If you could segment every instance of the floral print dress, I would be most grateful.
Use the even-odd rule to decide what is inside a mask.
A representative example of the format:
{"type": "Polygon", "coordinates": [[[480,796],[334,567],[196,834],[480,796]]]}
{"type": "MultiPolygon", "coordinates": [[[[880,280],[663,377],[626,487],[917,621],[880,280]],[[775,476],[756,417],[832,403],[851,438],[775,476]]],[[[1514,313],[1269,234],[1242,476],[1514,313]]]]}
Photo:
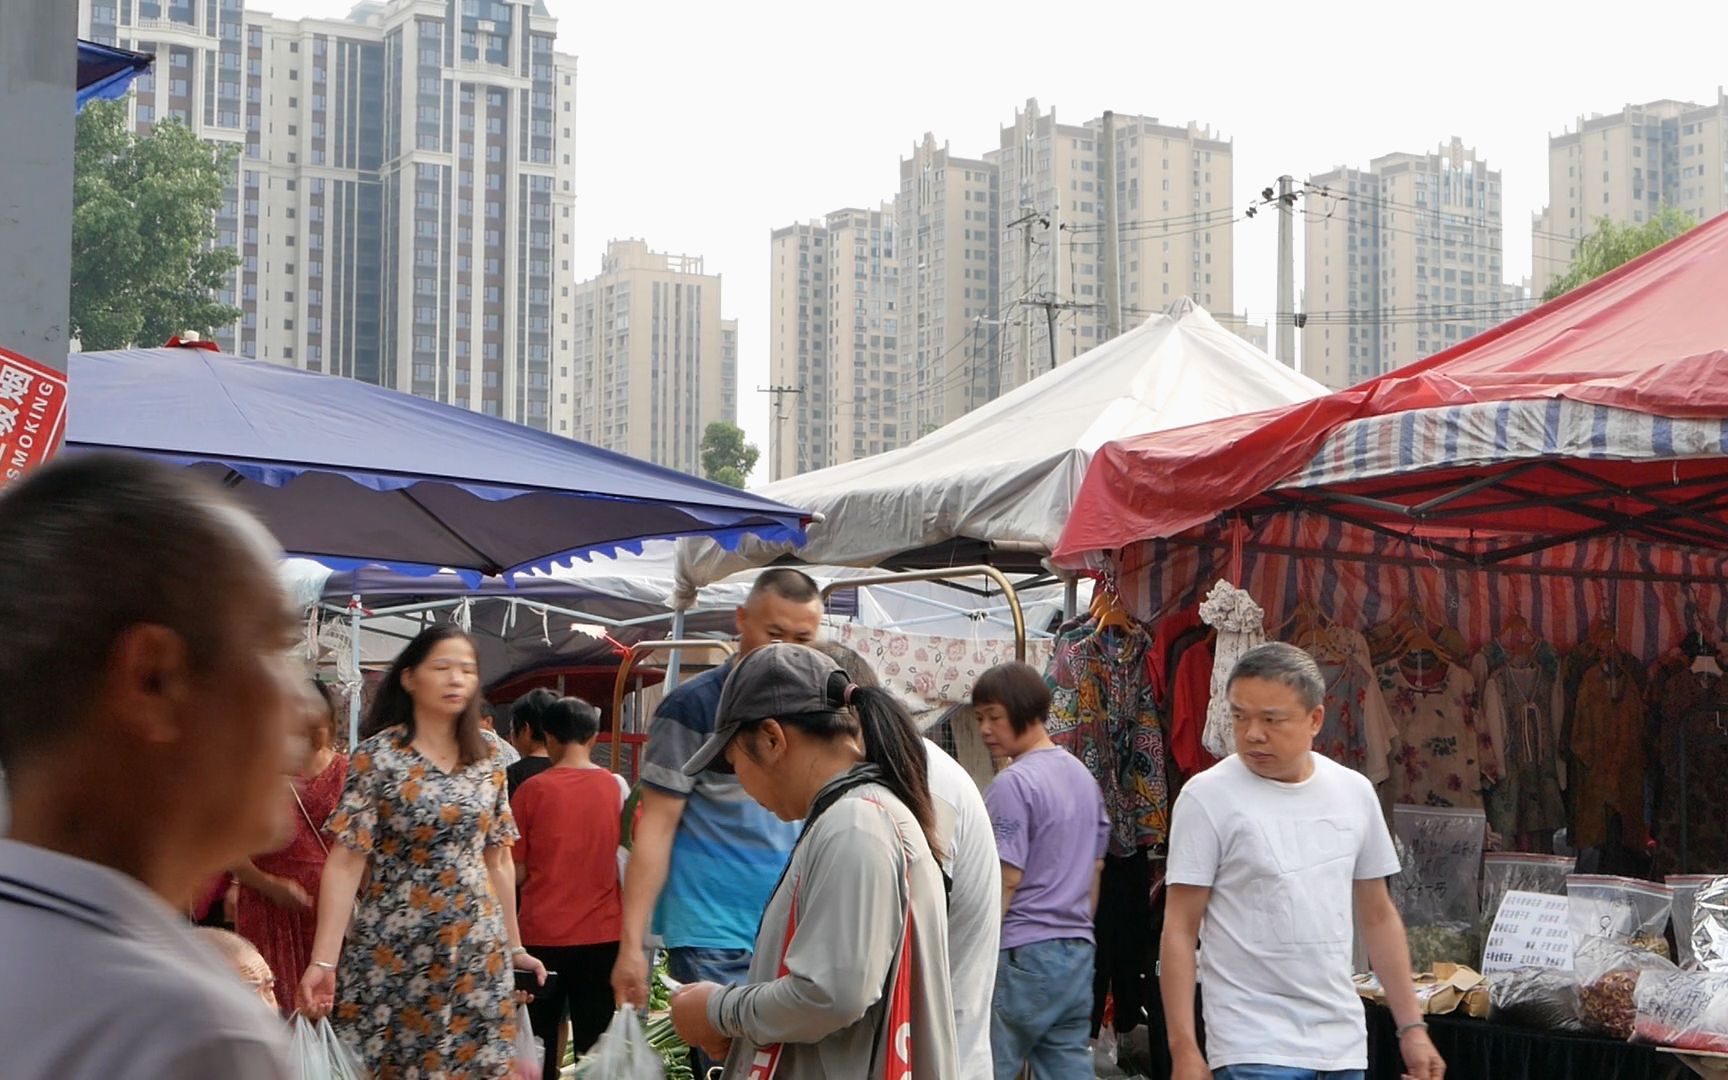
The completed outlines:
{"type": "Polygon", "coordinates": [[[1499,779],[1498,759],[1488,733],[1478,725],[1475,713],[1476,688],[1472,674],[1463,667],[1445,663],[1416,672],[1395,661],[1381,666],[1379,676],[1387,706],[1402,743],[1395,752],[1389,781],[1395,804],[1483,809],[1483,793],[1499,779]]]}
{"type": "Polygon", "coordinates": [[[509,807],[504,765],[497,756],[445,773],[414,749],[403,728],[393,728],[362,742],[352,756],[346,788],[327,828],[336,839],[368,857],[369,865],[344,949],[333,1021],[337,1031],[378,1080],[504,1077],[511,1071],[515,1033],[512,974],[503,915],[483,858],[486,846],[512,844],[518,835],[509,807]]]}

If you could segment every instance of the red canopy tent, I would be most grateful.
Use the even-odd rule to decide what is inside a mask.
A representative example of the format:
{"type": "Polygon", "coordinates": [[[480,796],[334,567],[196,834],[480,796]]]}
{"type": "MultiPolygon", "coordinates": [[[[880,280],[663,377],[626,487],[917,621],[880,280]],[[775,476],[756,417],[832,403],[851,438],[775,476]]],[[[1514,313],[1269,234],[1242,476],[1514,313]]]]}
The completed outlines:
{"type": "Polygon", "coordinates": [[[1055,557],[1082,566],[1089,556],[1231,519],[1252,525],[1269,514],[1306,510],[1368,533],[1421,542],[1428,556],[1485,566],[1555,547],[1610,536],[1716,551],[1728,548],[1728,215],[1722,215],[1577,291],[1424,361],[1316,401],[1108,444],[1094,457],[1055,557]]]}

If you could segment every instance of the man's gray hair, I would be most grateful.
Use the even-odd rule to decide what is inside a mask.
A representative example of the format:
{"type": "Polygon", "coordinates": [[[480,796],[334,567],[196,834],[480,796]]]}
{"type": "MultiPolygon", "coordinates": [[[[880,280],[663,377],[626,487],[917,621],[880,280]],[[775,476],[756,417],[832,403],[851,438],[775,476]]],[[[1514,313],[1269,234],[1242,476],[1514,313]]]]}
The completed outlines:
{"type": "Polygon", "coordinates": [[[1313,710],[1324,702],[1326,690],[1324,679],[1318,666],[1312,657],[1301,649],[1287,643],[1271,642],[1256,647],[1243,654],[1230,673],[1226,688],[1240,679],[1259,679],[1283,684],[1296,692],[1305,710],[1313,710]]]}

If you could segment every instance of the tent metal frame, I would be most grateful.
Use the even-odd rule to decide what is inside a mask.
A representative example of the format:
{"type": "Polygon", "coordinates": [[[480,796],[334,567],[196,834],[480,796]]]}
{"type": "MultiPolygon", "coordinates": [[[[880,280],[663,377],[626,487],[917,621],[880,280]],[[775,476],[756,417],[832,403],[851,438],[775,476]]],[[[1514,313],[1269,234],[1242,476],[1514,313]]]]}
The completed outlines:
{"type": "MultiPolygon", "coordinates": [[[[1712,515],[1728,511],[1728,469],[1696,476],[1629,485],[1598,476],[1566,457],[1527,460],[1461,480],[1453,469],[1440,476],[1401,474],[1337,487],[1273,488],[1258,498],[1261,505],[1223,515],[1221,522],[1243,521],[1250,524],[1272,513],[1298,512],[1314,514],[1405,543],[1415,543],[1462,566],[1482,569],[1555,547],[1612,535],[1714,551],[1728,551],[1728,522],[1712,515]],[[1543,507],[1562,509],[1596,523],[1531,537],[1528,541],[1488,552],[1472,551],[1454,538],[1420,535],[1420,527],[1490,517],[1500,512],[1543,507]],[[1584,486],[1585,490],[1556,495],[1535,490],[1525,482],[1547,469],[1584,486]],[[1497,496],[1494,500],[1459,507],[1458,500],[1487,493],[1497,496]],[[1428,493],[1433,497],[1412,505],[1395,499],[1428,493]],[[1635,511],[1612,504],[1630,502],[1643,508],[1635,511]],[[1403,529],[1375,516],[1409,524],[1403,529]]],[[[1720,460],[1728,467],[1728,459],[1669,459],[1677,471],[1680,461],[1720,460]]]]}
{"type": "MultiPolygon", "coordinates": [[[[698,648],[716,650],[729,657],[737,653],[737,644],[729,640],[708,638],[675,638],[641,642],[630,646],[621,661],[615,681],[612,705],[612,727],[610,739],[611,771],[622,774],[622,757],[620,750],[623,739],[623,704],[629,690],[629,677],[640,658],[654,652],[670,651],[676,659],[682,650],[698,648]]],[[[631,777],[632,782],[639,777],[639,766],[635,771],[638,775],[631,777]]]]}

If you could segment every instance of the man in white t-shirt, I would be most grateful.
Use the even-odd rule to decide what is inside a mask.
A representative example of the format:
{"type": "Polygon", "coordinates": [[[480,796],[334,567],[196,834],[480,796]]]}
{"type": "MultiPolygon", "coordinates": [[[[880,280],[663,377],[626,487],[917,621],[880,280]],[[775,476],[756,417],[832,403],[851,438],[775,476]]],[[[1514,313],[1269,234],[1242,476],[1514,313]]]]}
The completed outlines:
{"type": "Polygon", "coordinates": [[[1161,983],[1176,1080],[1361,1080],[1367,1067],[1364,1013],[1352,983],[1352,908],[1395,1019],[1407,1078],[1441,1080],[1445,1066],[1430,1040],[1414,994],[1404,928],[1383,880],[1400,869],[1373,787],[1365,777],[1311,751],[1324,717],[1325,684],[1312,658],[1293,646],[1273,642],[1245,653],[1227,682],[1237,752],[1188,782],[1174,806],[1168,867],[1169,896],[1161,951],[1161,983]],[[1194,1013],[1197,948],[1199,981],[1203,984],[1207,1049],[1199,1049],[1194,1013]]]}

